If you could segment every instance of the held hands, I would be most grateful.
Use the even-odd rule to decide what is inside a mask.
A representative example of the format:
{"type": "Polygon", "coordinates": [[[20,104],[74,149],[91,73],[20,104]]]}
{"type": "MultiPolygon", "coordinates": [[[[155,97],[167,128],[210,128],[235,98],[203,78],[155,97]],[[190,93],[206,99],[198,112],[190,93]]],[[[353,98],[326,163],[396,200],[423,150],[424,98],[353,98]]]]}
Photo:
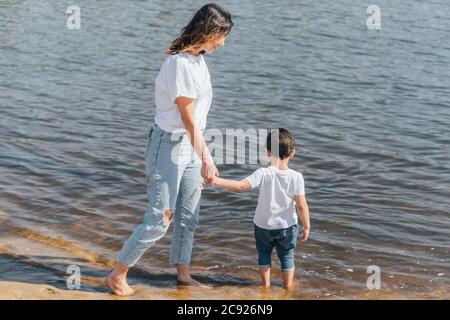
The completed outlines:
{"type": "Polygon", "coordinates": [[[202,162],[201,173],[202,178],[203,176],[204,181],[208,183],[209,184],[213,184],[214,180],[215,177],[220,175],[218,170],[212,160],[206,160],[202,162]]]}
{"type": "Polygon", "coordinates": [[[301,242],[305,242],[308,238],[310,230],[309,228],[303,228],[301,235],[301,242]]]}

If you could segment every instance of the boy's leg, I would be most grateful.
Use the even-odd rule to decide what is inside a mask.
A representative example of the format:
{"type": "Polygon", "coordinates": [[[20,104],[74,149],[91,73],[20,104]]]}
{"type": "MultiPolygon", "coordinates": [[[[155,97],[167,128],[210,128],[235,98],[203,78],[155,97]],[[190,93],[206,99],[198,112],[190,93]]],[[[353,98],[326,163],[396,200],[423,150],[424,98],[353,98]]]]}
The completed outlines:
{"type": "Polygon", "coordinates": [[[270,276],[271,260],[271,256],[274,244],[271,238],[270,230],[266,230],[258,227],[259,226],[254,225],[254,233],[256,242],[256,246],[258,253],[258,263],[260,270],[261,277],[263,286],[266,288],[270,287],[270,276]]]}
{"type": "Polygon", "coordinates": [[[271,284],[270,281],[270,272],[271,268],[269,267],[264,267],[260,268],[261,279],[262,281],[262,286],[265,288],[269,288],[271,284]]]}
{"type": "Polygon", "coordinates": [[[294,249],[287,250],[279,247],[278,245],[277,248],[277,254],[280,260],[282,274],[284,285],[286,289],[291,289],[293,285],[294,269],[295,269],[294,260],[294,249]]]}
{"type": "Polygon", "coordinates": [[[282,274],[284,286],[287,289],[292,289],[293,287],[294,270],[290,271],[283,271],[282,274]]]}
{"type": "Polygon", "coordinates": [[[294,271],[295,267],[294,256],[294,250],[296,246],[298,231],[298,227],[299,226],[295,225],[285,229],[281,232],[279,237],[276,242],[276,246],[277,254],[280,260],[281,268],[283,279],[284,285],[286,289],[292,289],[293,285],[294,271]]]}
{"type": "Polygon", "coordinates": [[[262,282],[262,286],[265,288],[269,288],[270,286],[270,272],[271,268],[269,267],[261,267],[260,269],[260,273],[262,282]]]}

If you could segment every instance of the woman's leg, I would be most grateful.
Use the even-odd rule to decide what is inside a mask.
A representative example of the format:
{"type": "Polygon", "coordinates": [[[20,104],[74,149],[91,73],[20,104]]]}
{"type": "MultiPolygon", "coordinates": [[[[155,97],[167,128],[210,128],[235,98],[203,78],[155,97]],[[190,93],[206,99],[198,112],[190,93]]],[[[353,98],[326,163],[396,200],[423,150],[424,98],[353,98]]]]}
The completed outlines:
{"type": "Polygon", "coordinates": [[[148,206],[143,223],[136,228],[133,233],[128,239],[119,253],[117,264],[106,280],[106,284],[115,294],[124,295],[132,294],[132,290],[128,285],[126,281],[126,275],[129,268],[133,266],[148,249],[154,245],[156,241],[163,237],[167,231],[171,219],[174,211],[180,182],[182,173],[186,164],[178,161],[177,155],[176,142],[171,142],[169,133],[166,133],[161,130],[153,130],[146,155],[146,173],[148,185],[147,190],[148,206]]]}
{"type": "Polygon", "coordinates": [[[201,188],[202,178],[200,174],[201,165],[197,161],[193,161],[186,166],[181,179],[177,202],[175,210],[174,221],[174,226],[171,249],[171,255],[170,257],[171,263],[177,265],[177,275],[178,283],[182,285],[192,285],[206,287],[191,278],[189,270],[189,265],[191,261],[191,256],[194,238],[194,233],[199,221],[199,215],[201,192],[201,188]]]}
{"type": "Polygon", "coordinates": [[[127,274],[129,268],[121,263],[117,262],[114,268],[105,280],[105,286],[109,288],[113,293],[121,296],[125,296],[132,295],[135,291],[131,288],[130,288],[126,280],[127,274]]]}

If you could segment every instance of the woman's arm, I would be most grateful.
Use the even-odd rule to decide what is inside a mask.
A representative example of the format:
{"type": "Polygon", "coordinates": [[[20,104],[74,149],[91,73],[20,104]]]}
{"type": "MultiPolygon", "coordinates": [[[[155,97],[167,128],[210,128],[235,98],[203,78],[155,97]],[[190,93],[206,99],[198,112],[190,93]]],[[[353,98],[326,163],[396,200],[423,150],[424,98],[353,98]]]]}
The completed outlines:
{"type": "Polygon", "coordinates": [[[183,123],[190,139],[191,144],[198,155],[202,161],[202,177],[206,179],[208,183],[211,183],[214,176],[218,176],[219,174],[205,141],[204,138],[195,121],[195,108],[194,99],[186,97],[178,97],[176,101],[183,123]]]}
{"type": "Polygon", "coordinates": [[[247,179],[239,180],[241,181],[227,179],[223,179],[216,176],[213,180],[213,184],[219,187],[227,190],[236,191],[243,191],[251,189],[251,185],[247,179]]]}
{"type": "Polygon", "coordinates": [[[302,223],[303,226],[303,230],[302,237],[301,241],[306,241],[309,235],[310,226],[310,222],[309,209],[306,199],[307,198],[303,195],[297,195],[294,197],[296,204],[297,210],[297,214],[302,223]]]}

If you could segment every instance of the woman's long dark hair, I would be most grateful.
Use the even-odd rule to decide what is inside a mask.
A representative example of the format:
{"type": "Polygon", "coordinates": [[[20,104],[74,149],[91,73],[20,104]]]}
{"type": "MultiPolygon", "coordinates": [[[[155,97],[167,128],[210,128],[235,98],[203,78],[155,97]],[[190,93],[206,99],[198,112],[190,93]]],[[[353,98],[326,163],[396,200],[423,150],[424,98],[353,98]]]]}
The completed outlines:
{"type": "Polygon", "coordinates": [[[212,36],[217,34],[225,36],[229,34],[233,25],[230,13],[229,13],[216,4],[212,3],[205,5],[199,10],[196,13],[187,26],[183,28],[180,36],[173,41],[171,45],[166,51],[166,53],[171,55],[198,47],[207,42],[212,36]]]}

